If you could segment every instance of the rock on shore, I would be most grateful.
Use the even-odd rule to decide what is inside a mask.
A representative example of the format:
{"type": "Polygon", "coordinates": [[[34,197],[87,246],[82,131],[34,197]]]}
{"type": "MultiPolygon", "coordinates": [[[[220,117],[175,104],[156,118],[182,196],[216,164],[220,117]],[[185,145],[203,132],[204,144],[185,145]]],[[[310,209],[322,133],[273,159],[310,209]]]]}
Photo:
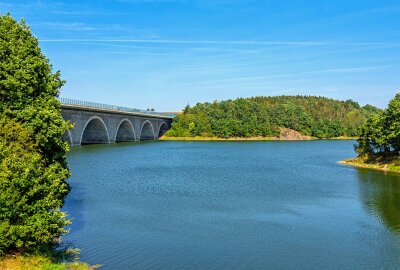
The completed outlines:
{"type": "Polygon", "coordinates": [[[280,127],[280,134],[279,139],[282,140],[313,140],[314,138],[310,136],[304,135],[299,132],[288,128],[280,127]]]}

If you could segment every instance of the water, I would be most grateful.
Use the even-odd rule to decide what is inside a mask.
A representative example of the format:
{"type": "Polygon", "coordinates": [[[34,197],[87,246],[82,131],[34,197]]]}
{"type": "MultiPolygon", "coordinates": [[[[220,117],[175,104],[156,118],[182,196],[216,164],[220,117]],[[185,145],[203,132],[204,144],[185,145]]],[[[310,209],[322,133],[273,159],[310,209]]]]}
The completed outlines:
{"type": "Polygon", "coordinates": [[[102,269],[354,269],[400,269],[400,176],[339,165],[337,161],[354,156],[353,141],[311,141],[307,142],[158,142],[87,146],[75,148],[69,153],[68,158],[73,176],[69,180],[73,189],[66,202],[65,209],[73,220],[71,232],[65,239],[81,249],[81,259],[93,264],[100,263],[104,265],[102,269]]]}

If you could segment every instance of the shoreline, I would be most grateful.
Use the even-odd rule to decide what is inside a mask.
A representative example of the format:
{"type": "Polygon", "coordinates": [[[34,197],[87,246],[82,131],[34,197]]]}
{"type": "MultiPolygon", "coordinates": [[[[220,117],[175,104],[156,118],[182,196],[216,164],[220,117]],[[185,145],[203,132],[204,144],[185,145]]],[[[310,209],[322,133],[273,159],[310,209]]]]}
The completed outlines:
{"type": "Polygon", "coordinates": [[[340,137],[336,137],[327,139],[328,140],[357,140],[360,138],[358,137],[354,137],[342,136],[338,136],[340,137]]]}
{"type": "Polygon", "coordinates": [[[350,158],[352,159],[347,159],[337,162],[342,165],[351,166],[359,168],[370,169],[385,172],[389,172],[393,173],[400,174],[400,166],[389,162],[390,163],[381,163],[378,161],[366,161],[359,158],[350,158]]]}
{"type": "Polygon", "coordinates": [[[160,138],[159,139],[159,140],[164,141],[303,141],[324,140],[355,140],[359,138],[351,137],[340,137],[324,139],[313,138],[311,139],[282,139],[278,137],[236,137],[230,138],[208,137],[168,137],[164,136],[160,138]]]}
{"type": "Polygon", "coordinates": [[[0,270],[5,269],[11,270],[30,269],[48,269],[71,270],[92,270],[100,268],[101,266],[100,264],[94,265],[90,265],[84,262],[79,261],[79,259],[73,258],[72,259],[73,255],[69,254],[57,254],[56,255],[57,251],[47,251],[50,253],[40,253],[25,254],[15,253],[7,254],[0,258],[0,270]],[[61,259],[60,256],[66,256],[68,255],[72,256],[69,260],[61,259]]]}
{"type": "Polygon", "coordinates": [[[164,137],[166,136],[159,138],[159,140],[170,141],[276,141],[281,140],[277,137],[247,137],[249,138],[243,137],[226,138],[212,137],[164,137]]]}

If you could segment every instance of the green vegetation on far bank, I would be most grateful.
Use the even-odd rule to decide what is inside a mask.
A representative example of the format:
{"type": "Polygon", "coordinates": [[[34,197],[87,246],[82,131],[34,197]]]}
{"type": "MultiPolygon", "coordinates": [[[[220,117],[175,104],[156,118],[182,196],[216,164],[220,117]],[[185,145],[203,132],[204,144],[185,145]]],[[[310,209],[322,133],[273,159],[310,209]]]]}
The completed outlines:
{"type": "Polygon", "coordinates": [[[303,135],[317,138],[358,137],[361,131],[361,127],[373,113],[380,112],[378,108],[368,105],[362,107],[357,103],[351,100],[345,101],[340,101],[323,97],[309,96],[280,96],[276,97],[264,97],[240,98],[235,100],[217,101],[210,103],[199,103],[192,107],[187,106],[182,114],[176,116],[171,128],[167,133],[166,137],[190,137],[247,138],[279,137],[280,128],[286,128],[297,131],[303,135]]]}
{"type": "Polygon", "coordinates": [[[203,137],[199,136],[193,137],[174,137],[164,136],[159,139],[159,140],[166,141],[270,141],[279,140],[279,138],[275,137],[245,137],[247,138],[241,137],[238,138],[234,137],[229,138],[209,137],[203,137]]]}
{"type": "MultiPolygon", "coordinates": [[[[199,136],[193,137],[174,137],[164,136],[159,139],[159,140],[164,141],[275,141],[282,140],[278,137],[233,137],[229,138],[209,137],[203,137],[199,136]]],[[[357,137],[353,137],[341,136],[339,137],[329,138],[329,140],[356,140],[359,138],[357,137]]]]}
{"type": "Polygon", "coordinates": [[[345,160],[340,163],[344,164],[353,165],[355,166],[374,169],[395,172],[400,172],[400,92],[389,102],[388,108],[372,115],[371,116],[361,130],[360,138],[357,141],[355,149],[358,154],[357,158],[345,160]]]}

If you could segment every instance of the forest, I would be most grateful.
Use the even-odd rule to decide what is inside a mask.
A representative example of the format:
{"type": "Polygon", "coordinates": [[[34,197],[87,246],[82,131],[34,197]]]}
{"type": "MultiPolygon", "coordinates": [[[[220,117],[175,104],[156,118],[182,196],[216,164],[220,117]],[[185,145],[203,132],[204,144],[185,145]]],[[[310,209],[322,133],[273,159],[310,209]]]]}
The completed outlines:
{"type": "Polygon", "coordinates": [[[362,127],[373,114],[380,113],[380,109],[370,105],[361,106],[353,100],[341,101],[329,98],[316,96],[258,96],[260,97],[242,98],[232,100],[197,103],[194,107],[187,106],[182,113],[175,118],[171,128],[165,135],[171,137],[210,137],[227,138],[240,137],[244,138],[255,137],[272,137],[279,136],[279,128],[283,127],[292,129],[306,135],[318,138],[331,138],[343,136],[350,137],[357,137],[361,135],[362,127]]]}

